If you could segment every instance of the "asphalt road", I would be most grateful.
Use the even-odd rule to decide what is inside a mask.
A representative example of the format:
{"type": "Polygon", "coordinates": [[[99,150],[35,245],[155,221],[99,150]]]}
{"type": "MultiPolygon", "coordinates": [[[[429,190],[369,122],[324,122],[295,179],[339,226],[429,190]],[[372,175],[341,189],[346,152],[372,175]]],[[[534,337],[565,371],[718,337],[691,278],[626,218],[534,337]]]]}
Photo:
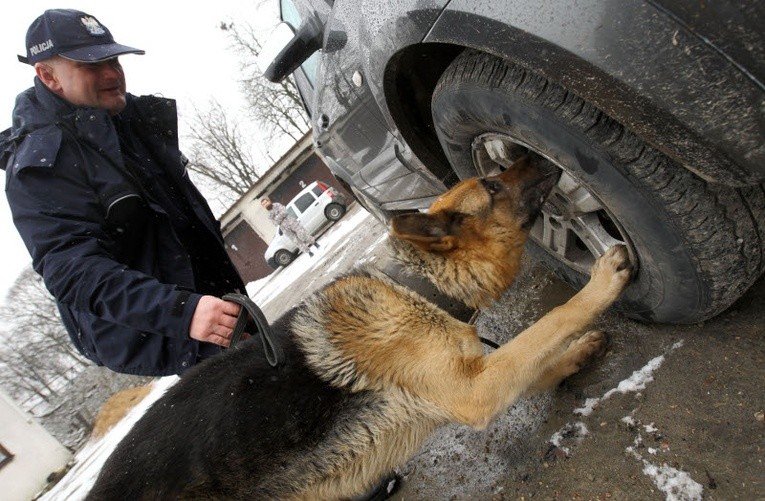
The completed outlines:
{"type": "MultiPolygon", "coordinates": [[[[553,392],[522,400],[482,432],[455,425],[441,429],[401,470],[404,480],[395,500],[541,499],[696,500],[765,499],[765,421],[765,376],[765,281],[761,279],[729,310],[705,324],[681,326],[643,324],[610,310],[595,325],[610,334],[611,343],[605,355],[553,392]]],[[[296,262],[252,287],[250,293],[272,320],[317,288],[360,262],[373,260],[384,244],[384,228],[357,206],[319,240],[324,249],[315,257],[300,256],[296,262]]],[[[476,323],[482,336],[504,343],[552,308],[565,301],[575,292],[540,265],[526,259],[520,277],[497,305],[480,313],[476,323]]]]}

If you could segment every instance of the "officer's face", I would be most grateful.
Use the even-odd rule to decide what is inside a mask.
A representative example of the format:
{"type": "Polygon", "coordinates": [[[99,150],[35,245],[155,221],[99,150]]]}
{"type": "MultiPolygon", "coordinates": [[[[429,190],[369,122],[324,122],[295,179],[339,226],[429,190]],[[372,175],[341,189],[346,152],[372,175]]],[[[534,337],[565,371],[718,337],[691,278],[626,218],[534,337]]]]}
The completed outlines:
{"type": "Polygon", "coordinates": [[[126,107],[126,83],[123,70],[117,58],[95,63],[85,63],[74,61],[61,57],[54,57],[48,60],[35,64],[37,75],[48,88],[74,105],[94,107],[108,110],[113,114],[119,113],[126,107]]]}

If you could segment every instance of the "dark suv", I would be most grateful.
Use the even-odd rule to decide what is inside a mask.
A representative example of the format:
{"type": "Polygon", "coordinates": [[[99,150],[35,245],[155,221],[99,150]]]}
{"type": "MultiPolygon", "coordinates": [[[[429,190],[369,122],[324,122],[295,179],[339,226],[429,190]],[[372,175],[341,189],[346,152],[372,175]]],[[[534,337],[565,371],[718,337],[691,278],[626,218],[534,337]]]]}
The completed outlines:
{"type": "Polygon", "coordinates": [[[704,320],[730,306],[762,273],[765,266],[765,72],[765,1],[652,0],[648,1],[408,0],[385,2],[366,0],[281,0],[281,18],[290,27],[284,40],[275,35],[272,41],[280,50],[264,74],[275,82],[293,73],[313,122],[315,144],[338,179],[347,184],[362,204],[381,220],[398,211],[424,210],[437,195],[461,179],[502,170],[523,154],[542,157],[562,169],[561,178],[532,231],[530,250],[576,288],[583,287],[593,260],[614,243],[626,244],[638,272],[618,306],[631,316],[652,321],[686,323],[704,320]]]}

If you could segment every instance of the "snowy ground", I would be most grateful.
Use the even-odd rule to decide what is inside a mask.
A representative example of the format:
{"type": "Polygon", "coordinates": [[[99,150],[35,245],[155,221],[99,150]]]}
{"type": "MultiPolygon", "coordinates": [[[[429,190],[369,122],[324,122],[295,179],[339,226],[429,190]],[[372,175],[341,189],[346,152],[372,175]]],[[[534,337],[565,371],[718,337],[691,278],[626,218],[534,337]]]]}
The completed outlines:
{"type": "MultiPolygon", "coordinates": [[[[637,323],[611,311],[601,318],[598,327],[611,333],[611,346],[603,359],[566,382],[558,391],[520,401],[482,432],[455,425],[440,429],[401,470],[405,480],[396,500],[607,499],[690,501],[706,499],[762,499],[765,491],[765,427],[762,416],[765,399],[761,386],[765,356],[762,312],[765,308],[765,284],[762,280],[735,306],[712,322],[693,326],[656,326],[637,323]]],[[[373,260],[385,237],[385,229],[357,205],[319,239],[321,250],[313,257],[302,255],[290,265],[248,285],[248,292],[271,321],[299,303],[307,295],[357,263],[373,260]]],[[[504,343],[550,309],[567,300],[573,292],[542,267],[526,260],[520,276],[498,304],[481,312],[475,324],[482,336],[504,343]]],[[[82,499],[114,446],[146,409],[175,379],[159,379],[149,397],[107,435],[77,452],[73,469],[43,499],[54,501],[82,499]]]]}
{"type": "Polygon", "coordinates": [[[312,257],[302,253],[290,266],[279,268],[268,276],[247,285],[248,294],[271,322],[296,305],[304,298],[339,274],[347,271],[355,265],[374,258],[374,253],[386,237],[385,228],[357,204],[353,204],[345,216],[322,235],[318,241],[320,247],[312,257]]]}
{"type": "Polygon", "coordinates": [[[76,454],[73,461],[73,466],[62,479],[49,491],[39,498],[42,500],[51,501],[79,500],[83,499],[94,483],[101,467],[116,446],[149,407],[154,402],[179,378],[175,376],[157,379],[153,384],[151,392],[119,422],[108,432],[98,440],[88,442],[76,454]]]}

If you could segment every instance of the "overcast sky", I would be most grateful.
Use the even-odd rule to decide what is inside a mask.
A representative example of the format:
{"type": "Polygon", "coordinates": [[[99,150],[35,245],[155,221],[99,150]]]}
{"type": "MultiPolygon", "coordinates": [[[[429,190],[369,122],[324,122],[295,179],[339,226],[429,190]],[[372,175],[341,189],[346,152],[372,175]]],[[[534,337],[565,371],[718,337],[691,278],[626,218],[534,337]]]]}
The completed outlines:
{"type": "MultiPolygon", "coordinates": [[[[178,100],[181,131],[181,146],[183,150],[184,115],[191,116],[194,106],[204,108],[211,98],[215,98],[234,113],[240,113],[243,103],[239,87],[239,64],[219,26],[221,21],[245,22],[267,31],[276,24],[276,0],[260,7],[256,0],[220,0],[215,2],[189,3],[136,0],[129,2],[107,2],[91,0],[57,3],[35,0],[27,0],[5,7],[0,21],[0,131],[9,128],[15,96],[32,85],[34,73],[31,67],[17,61],[17,54],[25,54],[24,44],[26,31],[31,22],[45,10],[51,8],[67,8],[78,9],[94,16],[109,29],[117,42],[144,50],[146,55],[128,55],[120,58],[126,74],[128,92],[135,94],[160,94],[178,100]]],[[[13,225],[6,199],[3,195],[0,204],[0,238],[2,242],[2,265],[0,269],[0,305],[4,303],[7,291],[20,272],[31,260],[13,225]]]]}

